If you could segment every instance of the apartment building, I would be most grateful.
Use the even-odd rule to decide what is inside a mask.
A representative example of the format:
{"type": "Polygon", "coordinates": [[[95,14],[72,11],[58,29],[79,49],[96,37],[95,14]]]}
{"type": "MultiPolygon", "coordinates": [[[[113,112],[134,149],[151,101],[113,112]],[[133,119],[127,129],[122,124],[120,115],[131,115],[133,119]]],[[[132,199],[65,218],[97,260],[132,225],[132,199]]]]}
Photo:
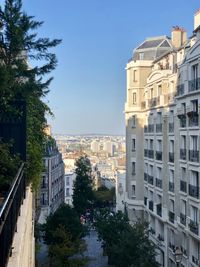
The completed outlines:
{"type": "Polygon", "coordinates": [[[159,246],[157,261],[163,266],[176,266],[175,259],[175,249],[179,248],[182,252],[181,266],[200,266],[200,236],[199,221],[200,217],[199,198],[199,145],[199,130],[200,77],[199,65],[200,53],[200,11],[194,15],[194,29],[193,36],[187,40],[187,32],[179,27],[173,27],[171,38],[164,36],[146,39],[141,45],[134,50],[133,56],[127,65],[127,99],[125,107],[126,129],[127,172],[126,177],[126,206],[130,220],[135,221],[139,219],[148,220],[150,229],[150,239],[159,246]]]}
{"type": "Polygon", "coordinates": [[[61,154],[58,150],[55,142],[51,137],[46,145],[46,152],[43,158],[45,168],[42,174],[42,178],[41,182],[39,198],[39,205],[40,213],[39,217],[38,222],[42,224],[46,222],[46,218],[50,213],[54,213],[60,204],[64,202],[64,165],[61,154]]]}

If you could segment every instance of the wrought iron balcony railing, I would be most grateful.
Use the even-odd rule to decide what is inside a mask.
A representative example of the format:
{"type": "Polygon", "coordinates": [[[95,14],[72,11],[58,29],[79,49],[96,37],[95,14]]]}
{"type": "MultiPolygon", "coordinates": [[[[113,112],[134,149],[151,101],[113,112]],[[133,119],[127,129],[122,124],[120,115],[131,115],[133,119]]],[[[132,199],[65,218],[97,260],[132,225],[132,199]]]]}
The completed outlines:
{"type": "Polygon", "coordinates": [[[154,150],[149,150],[148,153],[148,157],[153,159],[154,157],[154,150]]]}
{"type": "Polygon", "coordinates": [[[189,227],[190,231],[197,235],[199,234],[199,227],[198,223],[192,220],[190,220],[189,227]]]}
{"type": "Polygon", "coordinates": [[[190,92],[195,91],[200,89],[200,78],[198,78],[188,81],[188,91],[190,92]]]}
{"type": "Polygon", "coordinates": [[[187,193],[187,182],[182,180],[180,180],[180,191],[187,193]]]}
{"type": "Polygon", "coordinates": [[[18,171],[18,172],[14,180],[11,188],[0,210],[0,267],[4,267],[7,265],[8,257],[11,255],[12,251],[12,245],[14,234],[16,230],[17,224],[17,220],[20,213],[20,208],[23,201],[25,197],[25,186],[26,188],[25,181],[24,168],[24,164],[22,164],[18,171]]]}
{"type": "Polygon", "coordinates": [[[199,187],[194,185],[189,184],[189,195],[195,198],[199,198],[199,187]]]}
{"type": "Polygon", "coordinates": [[[189,150],[189,161],[195,162],[199,162],[199,151],[197,150],[189,150]]]}

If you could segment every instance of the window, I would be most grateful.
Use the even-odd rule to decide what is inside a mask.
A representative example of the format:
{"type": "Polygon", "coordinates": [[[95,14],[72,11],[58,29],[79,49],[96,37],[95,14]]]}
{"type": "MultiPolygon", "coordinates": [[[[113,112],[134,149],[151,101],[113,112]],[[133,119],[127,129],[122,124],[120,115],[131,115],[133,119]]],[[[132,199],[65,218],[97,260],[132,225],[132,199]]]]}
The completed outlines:
{"type": "Polygon", "coordinates": [[[198,113],[198,100],[196,99],[197,100],[192,100],[191,103],[191,110],[196,113],[198,113]]]}
{"type": "Polygon", "coordinates": [[[157,123],[160,124],[162,123],[162,113],[161,112],[157,112],[157,123]]]}
{"type": "Polygon", "coordinates": [[[181,170],[181,180],[186,181],[186,168],[182,167],[181,170]]]}
{"type": "Polygon", "coordinates": [[[132,196],[135,196],[135,185],[132,185],[132,196]]]}
{"type": "Polygon", "coordinates": [[[191,171],[190,176],[190,184],[194,186],[199,187],[199,173],[195,171],[191,171]]]}
{"type": "Polygon", "coordinates": [[[136,93],[133,93],[133,104],[135,104],[137,99],[136,98],[136,93]]]}
{"type": "Polygon", "coordinates": [[[150,139],[150,150],[151,150],[155,149],[153,147],[153,141],[154,140],[150,139]]]}
{"type": "Polygon", "coordinates": [[[169,123],[173,123],[174,121],[174,111],[172,109],[170,112],[169,119],[169,123]]]}
{"type": "Polygon", "coordinates": [[[190,149],[196,151],[198,150],[198,136],[190,136],[190,149]]]}
{"type": "Polygon", "coordinates": [[[185,200],[181,200],[181,213],[185,215],[186,215],[186,201],[185,200]]]}
{"type": "Polygon", "coordinates": [[[196,207],[192,206],[191,206],[190,210],[190,214],[191,220],[197,223],[198,221],[198,209],[196,207]]]}
{"type": "Polygon", "coordinates": [[[198,78],[198,64],[196,64],[192,66],[192,72],[191,75],[192,73],[192,78],[193,80],[198,78]]]}
{"type": "Polygon", "coordinates": [[[69,185],[69,177],[66,177],[66,185],[70,186],[69,185]]]}
{"type": "Polygon", "coordinates": [[[66,188],[66,196],[69,197],[70,196],[69,192],[69,188],[66,188]]]}
{"type": "Polygon", "coordinates": [[[137,80],[136,79],[136,75],[137,71],[135,70],[133,70],[133,81],[136,82],[137,80]]]}
{"type": "Polygon", "coordinates": [[[185,135],[181,135],[181,146],[180,144],[181,148],[182,149],[186,149],[186,136],[185,135]]]}
{"type": "Polygon", "coordinates": [[[144,53],[139,53],[139,60],[144,60],[144,53]]]}
{"type": "Polygon", "coordinates": [[[136,115],[132,116],[132,126],[133,128],[136,127],[136,116],[134,116],[136,115]]]}
{"type": "Polygon", "coordinates": [[[157,178],[160,179],[161,179],[161,168],[159,167],[157,167],[157,178]]]}
{"type": "Polygon", "coordinates": [[[160,151],[161,153],[162,149],[162,140],[157,140],[157,151],[160,151]]]}
{"type": "Polygon", "coordinates": [[[181,103],[181,107],[183,114],[186,114],[186,103],[181,103]]]}
{"type": "Polygon", "coordinates": [[[136,149],[135,145],[136,145],[135,139],[132,139],[132,151],[135,151],[136,149]]]}
{"type": "Polygon", "coordinates": [[[135,162],[132,162],[132,175],[135,175],[135,162]]]}
{"type": "Polygon", "coordinates": [[[162,85],[158,85],[158,96],[162,95],[162,85]]]}
{"type": "Polygon", "coordinates": [[[174,153],[174,140],[170,140],[169,147],[169,151],[172,153],[174,153]]]}

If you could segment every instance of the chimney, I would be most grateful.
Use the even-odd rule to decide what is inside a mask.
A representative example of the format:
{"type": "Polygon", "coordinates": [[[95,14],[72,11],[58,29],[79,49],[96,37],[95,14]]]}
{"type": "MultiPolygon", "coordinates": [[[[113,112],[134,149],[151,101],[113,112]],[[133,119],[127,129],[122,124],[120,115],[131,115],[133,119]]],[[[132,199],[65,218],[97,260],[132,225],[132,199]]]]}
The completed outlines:
{"type": "Polygon", "coordinates": [[[187,33],[185,29],[183,28],[178,27],[180,26],[173,26],[172,31],[171,37],[172,39],[172,45],[176,48],[178,48],[182,46],[187,40],[187,33]]]}
{"type": "Polygon", "coordinates": [[[200,9],[198,9],[195,14],[194,17],[194,29],[195,31],[198,27],[199,25],[200,27],[200,9]]]}

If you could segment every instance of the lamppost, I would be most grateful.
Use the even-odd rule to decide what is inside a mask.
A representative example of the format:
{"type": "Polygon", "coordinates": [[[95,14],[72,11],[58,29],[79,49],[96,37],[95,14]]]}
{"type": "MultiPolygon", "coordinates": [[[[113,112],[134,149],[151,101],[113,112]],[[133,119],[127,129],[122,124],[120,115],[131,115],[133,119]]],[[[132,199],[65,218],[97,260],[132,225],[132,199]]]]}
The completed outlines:
{"type": "Polygon", "coordinates": [[[177,267],[180,267],[180,264],[182,260],[182,256],[183,254],[180,248],[178,247],[176,247],[175,252],[175,260],[177,267]]]}

